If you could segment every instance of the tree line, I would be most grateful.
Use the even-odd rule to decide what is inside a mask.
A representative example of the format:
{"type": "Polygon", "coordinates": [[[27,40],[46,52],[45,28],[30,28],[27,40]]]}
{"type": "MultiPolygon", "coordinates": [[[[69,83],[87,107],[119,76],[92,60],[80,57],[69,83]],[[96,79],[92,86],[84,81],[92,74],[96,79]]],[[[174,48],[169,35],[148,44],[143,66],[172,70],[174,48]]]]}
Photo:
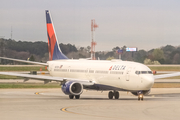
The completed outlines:
{"type": "MultiPolygon", "coordinates": [[[[136,52],[127,52],[126,50],[126,46],[119,47],[119,46],[114,47],[111,51],[97,51],[96,54],[96,58],[102,60],[118,59],[119,55],[116,51],[119,49],[123,50],[123,52],[121,55],[121,59],[124,60],[130,61],[134,61],[147,64],[179,64],[180,62],[180,46],[175,46],[167,45],[160,48],[152,49],[148,51],[143,50],[139,50],[136,52]]],[[[0,39],[0,56],[2,56],[19,59],[29,60],[36,61],[40,61],[44,62],[48,61],[49,57],[48,48],[48,44],[49,43],[40,41],[36,42],[18,41],[17,41],[9,39],[0,39]]],[[[84,47],[77,47],[74,45],[70,44],[66,44],[60,43],[59,45],[62,51],[68,58],[73,59],[86,58],[90,58],[90,52],[91,48],[90,46],[84,47]]]]}

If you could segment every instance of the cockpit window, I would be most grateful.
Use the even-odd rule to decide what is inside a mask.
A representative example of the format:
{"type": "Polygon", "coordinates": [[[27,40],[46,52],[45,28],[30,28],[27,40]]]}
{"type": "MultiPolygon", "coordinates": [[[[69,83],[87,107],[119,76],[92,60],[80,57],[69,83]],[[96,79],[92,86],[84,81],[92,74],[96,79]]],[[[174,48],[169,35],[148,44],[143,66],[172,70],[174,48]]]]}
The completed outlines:
{"type": "Polygon", "coordinates": [[[147,71],[141,71],[141,74],[147,74],[147,71]]]}
{"type": "Polygon", "coordinates": [[[140,74],[152,74],[152,71],[135,71],[135,74],[139,75],[140,74]]]}
{"type": "Polygon", "coordinates": [[[140,71],[136,71],[135,73],[139,75],[140,73],[140,71]]]}

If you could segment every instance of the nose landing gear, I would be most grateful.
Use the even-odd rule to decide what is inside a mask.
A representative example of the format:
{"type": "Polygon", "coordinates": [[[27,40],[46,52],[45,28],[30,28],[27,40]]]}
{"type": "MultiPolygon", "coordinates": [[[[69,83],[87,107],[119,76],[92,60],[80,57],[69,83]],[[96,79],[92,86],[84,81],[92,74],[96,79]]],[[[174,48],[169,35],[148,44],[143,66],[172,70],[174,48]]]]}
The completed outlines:
{"type": "Polygon", "coordinates": [[[139,102],[140,100],[143,101],[143,93],[144,92],[141,91],[137,92],[139,102]]]}
{"type": "Polygon", "coordinates": [[[115,92],[110,91],[108,95],[109,99],[113,99],[114,96],[115,99],[119,99],[119,92],[117,91],[113,91],[115,92]]]}
{"type": "Polygon", "coordinates": [[[138,100],[142,100],[143,102],[143,94],[139,94],[138,96],[138,100]]]}

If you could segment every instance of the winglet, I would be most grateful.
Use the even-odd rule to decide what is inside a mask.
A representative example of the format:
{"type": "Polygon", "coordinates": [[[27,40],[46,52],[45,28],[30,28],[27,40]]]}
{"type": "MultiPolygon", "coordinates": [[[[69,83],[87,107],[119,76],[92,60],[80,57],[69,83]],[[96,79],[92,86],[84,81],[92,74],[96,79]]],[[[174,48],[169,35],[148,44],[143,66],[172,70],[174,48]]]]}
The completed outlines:
{"type": "Polygon", "coordinates": [[[68,59],[62,52],[59,46],[58,42],[54,28],[51,18],[49,10],[47,10],[45,11],[46,15],[46,20],[47,28],[48,44],[49,56],[49,60],[55,60],[64,59],[68,59]]]}

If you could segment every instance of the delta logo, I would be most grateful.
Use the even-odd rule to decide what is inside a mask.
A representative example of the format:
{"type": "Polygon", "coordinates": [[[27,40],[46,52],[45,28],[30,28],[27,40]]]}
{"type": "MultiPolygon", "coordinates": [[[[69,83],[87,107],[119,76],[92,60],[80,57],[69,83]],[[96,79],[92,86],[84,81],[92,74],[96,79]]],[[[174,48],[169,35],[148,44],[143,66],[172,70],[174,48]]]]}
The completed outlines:
{"type": "Polygon", "coordinates": [[[113,66],[112,66],[108,69],[111,70],[113,66]]]}

